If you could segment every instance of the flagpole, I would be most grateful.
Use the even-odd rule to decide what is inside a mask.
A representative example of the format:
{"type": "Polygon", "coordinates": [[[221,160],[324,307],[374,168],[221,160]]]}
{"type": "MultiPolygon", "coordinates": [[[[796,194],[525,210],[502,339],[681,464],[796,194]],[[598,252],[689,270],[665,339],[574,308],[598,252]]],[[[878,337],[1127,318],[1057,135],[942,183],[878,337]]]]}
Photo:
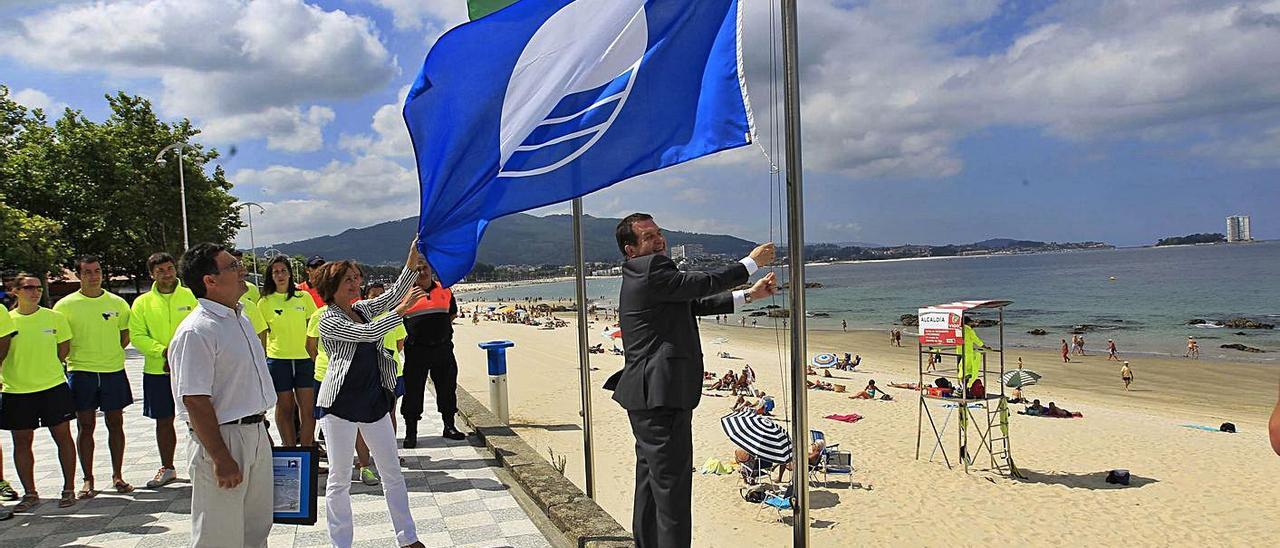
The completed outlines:
{"type": "Polygon", "coordinates": [[[809,546],[808,445],[807,394],[805,364],[807,354],[804,279],[804,236],[799,83],[797,9],[797,0],[781,0],[782,9],[784,85],[784,103],[788,221],[788,244],[790,289],[791,343],[792,437],[794,446],[793,475],[796,503],[793,514],[793,546],[801,548],[809,546]]]}
{"type": "Polygon", "coordinates": [[[595,490],[593,441],[592,434],[589,350],[589,333],[587,319],[587,302],[585,268],[585,255],[582,224],[583,213],[582,208],[582,198],[572,199],[572,225],[576,264],[576,281],[578,345],[580,368],[580,387],[582,402],[584,446],[585,491],[588,498],[594,499],[595,490]]]}

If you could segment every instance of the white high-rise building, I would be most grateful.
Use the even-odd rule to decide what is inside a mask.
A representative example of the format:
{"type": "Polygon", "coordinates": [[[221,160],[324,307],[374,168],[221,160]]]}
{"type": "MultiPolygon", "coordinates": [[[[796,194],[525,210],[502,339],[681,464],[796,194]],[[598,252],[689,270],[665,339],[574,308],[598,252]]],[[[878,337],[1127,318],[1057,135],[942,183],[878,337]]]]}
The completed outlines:
{"type": "Polygon", "coordinates": [[[1227,226],[1227,238],[1228,242],[1252,241],[1249,215],[1234,215],[1226,218],[1227,226]]]}

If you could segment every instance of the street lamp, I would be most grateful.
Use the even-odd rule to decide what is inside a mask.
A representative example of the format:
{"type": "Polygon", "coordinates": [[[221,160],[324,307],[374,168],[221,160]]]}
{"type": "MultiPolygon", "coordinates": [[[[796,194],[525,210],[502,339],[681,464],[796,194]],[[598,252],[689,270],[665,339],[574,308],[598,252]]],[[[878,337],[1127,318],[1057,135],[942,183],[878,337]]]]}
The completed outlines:
{"type": "Polygon", "coordinates": [[[258,259],[256,253],[256,245],[253,233],[252,210],[256,206],[262,214],[266,210],[259,204],[255,202],[241,202],[238,207],[246,208],[251,242],[251,252],[253,256],[253,272],[256,280],[259,278],[258,267],[258,259]]]}
{"type": "Polygon", "coordinates": [[[182,209],[183,235],[184,251],[189,248],[189,242],[187,212],[185,192],[185,186],[182,157],[182,147],[191,147],[186,143],[181,141],[172,144],[161,150],[157,155],[155,161],[159,166],[163,166],[167,163],[163,157],[168,151],[177,149],[175,153],[178,159],[178,168],[180,187],[180,193],[182,209]]]}

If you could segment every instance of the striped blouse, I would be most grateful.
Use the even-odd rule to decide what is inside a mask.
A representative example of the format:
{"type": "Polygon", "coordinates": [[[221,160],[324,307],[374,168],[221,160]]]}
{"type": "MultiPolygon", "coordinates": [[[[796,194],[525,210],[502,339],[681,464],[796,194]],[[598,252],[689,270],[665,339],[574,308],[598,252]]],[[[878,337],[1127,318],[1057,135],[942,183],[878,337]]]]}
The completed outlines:
{"type": "Polygon", "coordinates": [[[351,320],[339,307],[329,306],[321,316],[319,322],[320,342],[329,358],[329,364],[316,403],[319,408],[332,406],[350,368],[358,343],[364,342],[375,343],[380,350],[378,361],[383,386],[389,390],[395,390],[397,364],[392,356],[382,346],[383,337],[397,326],[402,324],[402,317],[398,314],[388,314],[375,321],[368,321],[394,308],[405,296],[417,280],[419,273],[407,267],[400,275],[397,281],[378,297],[355,302],[351,307],[368,323],[358,323],[351,320]]]}

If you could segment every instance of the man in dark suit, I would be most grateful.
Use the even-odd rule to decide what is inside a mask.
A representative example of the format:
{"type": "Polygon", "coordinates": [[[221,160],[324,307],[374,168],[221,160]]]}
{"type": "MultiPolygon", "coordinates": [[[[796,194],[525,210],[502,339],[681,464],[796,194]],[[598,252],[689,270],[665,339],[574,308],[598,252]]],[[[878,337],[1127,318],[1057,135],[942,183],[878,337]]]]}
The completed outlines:
{"type": "Polygon", "coordinates": [[[696,320],[697,315],[730,314],[739,306],[776,293],[776,281],[772,273],[763,277],[747,290],[729,291],[747,282],[756,269],[773,261],[776,251],[773,243],[761,244],[736,265],[712,272],[681,272],[666,254],[666,240],[650,215],[637,213],[622,219],[615,232],[619,249],[627,258],[622,268],[619,319],[625,351],[625,367],[604,384],[614,390],[613,399],[626,408],[636,442],[636,480],[633,516],[633,532],[638,548],[666,548],[690,546],[691,537],[692,436],[691,416],[700,399],[703,379],[703,358],[696,320]]]}

